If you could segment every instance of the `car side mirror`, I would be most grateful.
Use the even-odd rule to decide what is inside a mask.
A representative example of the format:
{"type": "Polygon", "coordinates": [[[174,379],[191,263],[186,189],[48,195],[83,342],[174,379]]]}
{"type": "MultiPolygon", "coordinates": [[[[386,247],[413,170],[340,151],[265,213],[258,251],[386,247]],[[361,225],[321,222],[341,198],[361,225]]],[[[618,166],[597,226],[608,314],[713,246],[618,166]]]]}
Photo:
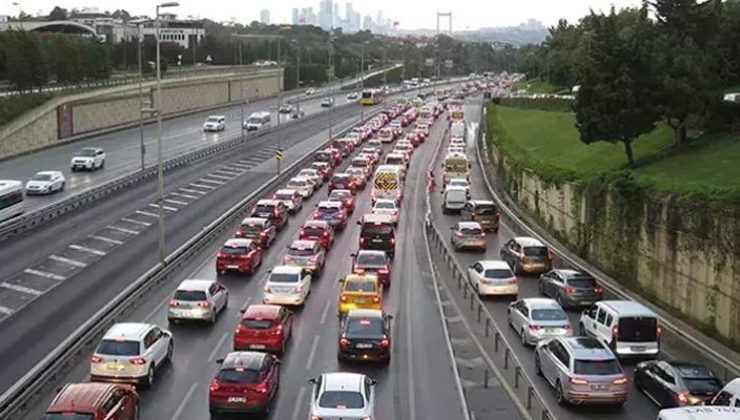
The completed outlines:
{"type": "Polygon", "coordinates": [[[393,315],[388,314],[387,316],[386,314],[386,319],[390,321],[391,320],[394,318],[393,315]]]}
{"type": "Polygon", "coordinates": [[[377,384],[377,380],[373,379],[371,379],[370,382],[371,385],[374,386],[377,384]]]}
{"type": "Polygon", "coordinates": [[[338,283],[343,283],[345,279],[343,278],[338,278],[338,283]]]}
{"type": "Polygon", "coordinates": [[[307,382],[311,384],[316,384],[317,382],[316,378],[312,378],[307,381],[307,382]]]}
{"type": "Polygon", "coordinates": [[[216,359],[215,363],[216,362],[218,364],[223,364],[224,360],[225,359],[216,359]]]}
{"type": "Polygon", "coordinates": [[[246,313],[246,309],[241,309],[238,311],[242,314],[246,313]]]}
{"type": "Polygon", "coordinates": [[[357,225],[361,225],[362,224],[361,221],[357,221],[356,223],[357,225]]]}

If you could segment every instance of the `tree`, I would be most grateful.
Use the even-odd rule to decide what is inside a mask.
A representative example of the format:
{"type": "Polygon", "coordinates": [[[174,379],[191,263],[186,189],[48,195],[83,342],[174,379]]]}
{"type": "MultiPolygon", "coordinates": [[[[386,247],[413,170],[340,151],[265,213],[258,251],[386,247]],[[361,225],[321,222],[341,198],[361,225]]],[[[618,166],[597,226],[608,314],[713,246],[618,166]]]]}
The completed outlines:
{"type": "Polygon", "coordinates": [[[647,8],[628,9],[616,14],[613,7],[609,15],[592,13],[584,22],[585,34],[587,38],[576,54],[575,67],[580,87],[574,106],[581,141],[586,144],[602,141],[613,143],[621,142],[624,146],[628,164],[631,168],[635,164],[632,148],[633,141],[642,134],[652,131],[660,116],[654,104],[655,81],[652,77],[653,72],[652,65],[653,26],[647,16],[647,8]]]}
{"type": "Polygon", "coordinates": [[[67,9],[59,7],[60,6],[55,6],[49,14],[48,19],[52,21],[62,20],[66,20],[68,18],[68,14],[67,9]]]}
{"type": "Polygon", "coordinates": [[[131,16],[127,10],[123,9],[116,9],[110,16],[116,19],[120,19],[124,22],[127,22],[131,20],[131,16]]]}

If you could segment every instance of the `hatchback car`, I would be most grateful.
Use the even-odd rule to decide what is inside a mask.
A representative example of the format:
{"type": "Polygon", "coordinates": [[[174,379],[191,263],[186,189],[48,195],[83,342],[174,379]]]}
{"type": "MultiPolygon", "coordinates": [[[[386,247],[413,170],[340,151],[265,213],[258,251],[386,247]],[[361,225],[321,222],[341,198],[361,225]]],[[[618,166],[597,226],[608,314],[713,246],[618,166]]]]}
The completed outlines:
{"type": "Polygon", "coordinates": [[[277,228],[270,219],[258,217],[248,217],[243,219],[238,230],[236,231],[235,236],[237,238],[244,238],[253,240],[255,244],[265,249],[269,248],[269,247],[275,239],[277,234],[277,228]]]}
{"type": "Polygon", "coordinates": [[[357,187],[355,184],[351,175],[346,173],[335,173],[332,177],[329,182],[328,191],[330,192],[336,189],[348,189],[354,192],[356,191],[357,187]]]}
{"type": "Polygon", "coordinates": [[[396,136],[396,135],[393,129],[389,128],[383,128],[378,131],[377,139],[378,138],[381,142],[382,143],[391,143],[395,140],[396,136]]]}
{"type": "Polygon", "coordinates": [[[311,394],[311,402],[309,419],[313,420],[334,419],[350,419],[375,420],[375,391],[376,381],[363,374],[342,372],[340,373],[326,373],[310,380],[313,385],[313,390],[311,394]]]}
{"type": "Polygon", "coordinates": [[[26,182],[24,190],[27,195],[38,194],[49,194],[55,192],[60,192],[64,190],[66,182],[64,175],[61,171],[40,171],[35,174],[26,182]]]}
{"type": "Polygon", "coordinates": [[[266,416],[270,411],[272,403],[277,394],[280,378],[280,361],[273,355],[267,353],[250,351],[248,352],[230,352],[225,358],[215,361],[221,366],[210,384],[208,397],[210,415],[217,415],[221,413],[258,413],[266,416]]]}
{"type": "Polygon", "coordinates": [[[507,311],[508,323],[518,334],[523,345],[533,345],[541,340],[554,337],[571,336],[573,329],[564,310],[554,300],[546,298],[526,298],[511,303],[507,311]]]}
{"type": "Polygon", "coordinates": [[[353,193],[351,190],[343,189],[335,189],[330,193],[327,201],[337,202],[341,203],[343,207],[350,215],[354,212],[355,208],[355,202],[353,193]]]}
{"type": "Polygon", "coordinates": [[[469,182],[464,178],[450,178],[445,186],[445,189],[452,187],[454,187],[461,188],[465,190],[469,193],[471,187],[469,182]]]}
{"type": "Polygon", "coordinates": [[[594,277],[587,273],[582,271],[567,269],[554,269],[541,275],[539,279],[538,287],[540,294],[554,298],[563,308],[589,306],[603,298],[603,288],[599,285],[594,277]]]}
{"type": "Polygon", "coordinates": [[[332,175],[334,170],[332,166],[325,162],[314,162],[310,165],[310,169],[314,169],[318,171],[322,178],[324,182],[329,181],[332,175]]]}
{"type": "Polygon", "coordinates": [[[311,282],[312,277],[310,271],[301,267],[281,265],[274,268],[270,271],[264,288],[263,303],[266,304],[291,305],[302,306],[305,302],[310,292],[311,282]]]}
{"type": "Polygon", "coordinates": [[[351,274],[339,279],[341,286],[339,297],[338,314],[342,316],[352,309],[382,309],[383,291],[383,285],[375,274],[362,273],[364,274],[351,274]]]}
{"type": "Polygon", "coordinates": [[[139,420],[139,395],[133,386],[125,384],[91,383],[71,383],[65,385],[57,394],[50,404],[43,418],[45,420],[108,420],[112,419],[119,420],[139,420]]]}
{"type": "Polygon", "coordinates": [[[272,352],[280,355],[284,354],[288,341],[292,335],[293,315],[291,311],[279,305],[272,305],[252,304],[241,311],[242,315],[235,330],[233,338],[233,350],[251,350],[272,352]]]}
{"type": "Polygon", "coordinates": [[[305,168],[300,171],[297,175],[299,177],[303,177],[308,179],[314,184],[314,188],[317,189],[324,183],[324,181],[322,176],[317,169],[305,168]]]}
{"type": "Polygon", "coordinates": [[[212,324],[216,322],[218,314],[228,306],[228,291],[225,286],[213,280],[184,280],[177,288],[173,296],[169,302],[167,320],[173,323],[180,321],[206,321],[212,324]]]}
{"type": "Polygon", "coordinates": [[[557,402],[562,405],[571,404],[607,404],[622,405],[626,402],[628,394],[628,380],[619,362],[612,352],[600,342],[590,337],[560,337],[547,341],[542,341],[536,346],[534,358],[535,369],[538,374],[544,376],[547,381],[554,389],[557,402]]]}
{"type": "Polygon", "coordinates": [[[321,246],[319,242],[314,240],[295,240],[288,248],[288,250],[283,259],[283,264],[296,266],[306,268],[312,273],[320,273],[323,269],[325,262],[325,250],[321,246]]]}
{"type": "Polygon", "coordinates": [[[378,139],[372,139],[368,141],[367,146],[375,149],[380,151],[381,155],[383,152],[383,143],[378,139]]]}
{"type": "Polygon", "coordinates": [[[539,273],[548,271],[552,269],[554,255],[551,250],[540,241],[534,238],[528,237],[515,237],[504,244],[500,251],[501,258],[511,266],[515,273],[539,273]]]}
{"type": "Polygon", "coordinates": [[[461,210],[461,218],[465,221],[474,221],[479,223],[484,230],[489,231],[498,232],[500,215],[497,207],[493,201],[485,200],[469,200],[461,210]]]}
{"type": "Polygon", "coordinates": [[[479,296],[507,296],[515,298],[518,296],[518,280],[508,265],[504,261],[496,260],[485,260],[476,262],[468,267],[468,280],[479,296]]]}
{"type": "Polygon", "coordinates": [[[372,167],[372,163],[371,160],[365,157],[354,157],[350,162],[350,167],[353,168],[359,168],[363,169],[367,171],[370,171],[372,167]]]}
{"type": "Polygon", "coordinates": [[[315,189],[314,182],[309,179],[305,177],[292,177],[286,185],[286,188],[295,190],[305,199],[309,197],[314,193],[315,189]]]}
{"type": "Polygon", "coordinates": [[[400,217],[400,211],[396,200],[388,199],[377,199],[374,204],[371,210],[371,214],[377,214],[388,215],[391,221],[394,225],[398,225],[400,217]]]}
{"type": "Polygon", "coordinates": [[[395,252],[395,228],[390,218],[386,215],[365,214],[362,219],[356,222],[360,226],[359,247],[361,249],[380,250],[385,251],[389,258],[393,259],[395,252]]]}
{"type": "Polygon", "coordinates": [[[384,314],[381,310],[359,309],[352,309],[340,320],[338,351],[337,356],[339,360],[374,361],[386,364],[390,363],[391,355],[391,322],[392,316],[384,314]]]}
{"type": "Polygon", "coordinates": [[[360,274],[365,273],[376,274],[384,286],[389,287],[391,282],[391,268],[390,261],[385,252],[380,250],[360,250],[355,254],[351,254],[352,260],[352,272],[360,274]]]}
{"type": "Polygon", "coordinates": [[[341,202],[329,201],[322,201],[319,202],[315,211],[311,217],[315,220],[321,220],[327,222],[336,230],[342,230],[347,227],[348,217],[347,212],[341,202]]]}
{"type": "Polygon", "coordinates": [[[275,200],[282,201],[289,213],[294,214],[301,210],[303,205],[303,198],[297,190],[287,189],[280,189],[274,193],[272,198],[275,200]]]}
{"type": "Polygon", "coordinates": [[[456,251],[467,249],[476,249],[484,253],[486,249],[486,235],[481,226],[476,222],[458,222],[451,228],[451,244],[456,251]]]}
{"type": "Polygon", "coordinates": [[[231,238],[223,245],[216,258],[216,269],[217,273],[223,275],[230,271],[249,274],[253,274],[262,262],[263,254],[263,250],[254,239],[231,238]]]}
{"type": "Polygon", "coordinates": [[[713,398],[722,389],[723,385],[714,372],[704,366],[693,363],[674,361],[652,360],[637,364],[634,373],[634,383],[636,388],[642,392],[657,405],[662,408],[686,406],[691,405],[704,405],[710,403],[713,398]]]}
{"type": "Polygon", "coordinates": [[[288,219],[287,209],[281,201],[269,199],[261,199],[256,204],[251,213],[251,217],[257,217],[269,219],[277,228],[279,230],[287,225],[288,219]]]}
{"type": "Polygon", "coordinates": [[[174,346],[173,338],[171,333],[155,325],[143,323],[117,323],[107,331],[91,357],[90,366],[90,381],[111,382],[121,382],[139,384],[147,387],[155,384],[155,371],[171,360],[174,346]]]}
{"type": "Polygon", "coordinates": [[[352,177],[352,180],[358,189],[363,189],[367,186],[367,182],[369,173],[366,169],[355,167],[350,167],[346,169],[346,173],[352,177]]]}
{"type": "Polygon", "coordinates": [[[330,248],[334,239],[334,229],[328,222],[319,220],[307,220],[299,232],[298,238],[301,240],[316,240],[326,251],[330,248]]]}

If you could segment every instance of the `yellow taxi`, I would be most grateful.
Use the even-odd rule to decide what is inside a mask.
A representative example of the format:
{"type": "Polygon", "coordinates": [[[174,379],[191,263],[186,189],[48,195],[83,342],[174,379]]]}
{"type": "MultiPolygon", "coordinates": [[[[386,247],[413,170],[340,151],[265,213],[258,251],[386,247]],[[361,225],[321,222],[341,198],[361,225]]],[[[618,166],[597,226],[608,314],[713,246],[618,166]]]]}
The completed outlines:
{"type": "Polygon", "coordinates": [[[383,287],[376,275],[372,274],[351,274],[340,280],[342,284],[339,296],[339,315],[345,315],[350,309],[382,309],[383,291],[383,287]]]}

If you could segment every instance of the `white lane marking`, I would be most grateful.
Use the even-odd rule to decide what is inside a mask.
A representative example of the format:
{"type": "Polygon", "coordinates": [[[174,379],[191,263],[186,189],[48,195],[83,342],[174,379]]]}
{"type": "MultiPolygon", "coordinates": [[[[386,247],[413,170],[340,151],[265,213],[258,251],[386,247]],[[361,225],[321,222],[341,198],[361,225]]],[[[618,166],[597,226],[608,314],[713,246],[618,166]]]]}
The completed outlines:
{"type": "Polygon", "coordinates": [[[325,324],[328,313],[329,308],[332,301],[330,300],[328,301],[327,301],[323,310],[322,313],[320,320],[320,324],[325,324]]]}
{"type": "Polygon", "coordinates": [[[248,308],[248,307],[251,302],[252,298],[251,296],[247,298],[241,307],[241,310],[244,311],[248,308]]]}
{"type": "Polygon", "coordinates": [[[220,185],[224,185],[225,183],[224,181],[220,181],[212,179],[209,179],[205,177],[198,180],[200,181],[197,182],[203,182],[211,184],[220,185]]]}
{"type": "Polygon", "coordinates": [[[66,277],[56,274],[38,270],[29,268],[28,268],[24,270],[24,273],[38,276],[50,279],[59,281],[63,281],[66,280],[66,277]]]}
{"type": "MultiPolygon", "coordinates": [[[[200,188],[204,188],[210,190],[216,189],[215,188],[215,187],[208,185],[200,184],[196,183],[192,183],[189,185],[195,187],[200,188]]],[[[205,192],[201,192],[201,194],[205,194],[205,192]]]]}
{"type": "Polygon", "coordinates": [[[185,408],[190,400],[198,385],[197,381],[191,385],[181,402],[178,406],[174,414],[171,418],[176,419],[180,419],[181,416],[185,408]]]}
{"type": "Polygon", "coordinates": [[[105,256],[106,254],[105,252],[87,247],[82,246],[74,244],[70,245],[69,244],[69,248],[88,253],[100,256],[105,256]]]}
{"type": "Polygon", "coordinates": [[[86,263],[72,259],[55,255],[50,255],[48,258],[55,261],[74,266],[80,268],[84,268],[88,265],[86,263]]]}
{"type": "MultiPolygon", "coordinates": [[[[206,194],[206,192],[190,189],[185,188],[181,188],[178,190],[193,194],[204,195],[206,194]]],[[[192,183],[191,185],[193,185],[192,183]]],[[[208,188],[210,188],[209,186],[208,188]]]]}
{"type": "Polygon", "coordinates": [[[320,336],[316,335],[313,340],[312,345],[306,365],[306,370],[310,370],[312,366],[318,346],[319,342],[319,337],[320,336]]]}
{"type": "Polygon", "coordinates": [[[224,343],[228,337],[230,332],[226,331],[221,337],[209,356],[208,361],[210,363],[212,363],[215,359],[217,355],[224,343]]]}
{"type": "Polygon", "coordinates": [[[176,192],[173,192],[170,194],[179,197],[181,197],[191,199],[198,199],[199,197],[187,194],[184,194],[176,192]]]}
{"type": "Polygon", "coordinates": [[[230,176],[235,177],[240,175],[243,174],[244,170],[240,168],[234,168],[230,166],[223,166],[223,167],[214,171],[214,173],[230,175],[230,176]]]}
{"type": "Polygon", "coordinates": [[[119,227],[114,225],[108,225],[106,228],[110,229],[129,234],[134,235],[138,235],[140,232],[133,230],[122,228],[119,227]]]}
{"type": "MultiPolygon", "coordinates": [[[[180,209],[174,207],[162,205],[161,207],[165,210],[172,211],[172,212],[176,212],[180,209]]],[[[153,203],[149,204],[149,207],[157,209],[159,209],[159,204],[158,204],[153,203]]]]}
{"type": "Polygon", "coordinates": [[[152,225],[152,223],[146,222],[141,221],[128,218],[121,218],[120,220],[124,222],[130,223],[142,226],[148,227],[152,225]]]}
{"type": "Polygon", "coordinates": [[[210,173],[205,177],[217,178],[215,179],[231,180],[235,177],[231,176],[220,175],[215,172],[214,173],[210,173]]]}
{"type": "Polygon", "coordinates": [[[15,312],[11,309],[4,306],[0,306],[0,313],[7,315],[10,315],[14,313],[15,312]]]}
{"type": "Polygon", "coordinates": [[[164,199],[164,201],[170,203],[178,205],[182,205],[185,206],[189,204],[186,202],[176,200],[172,199],[164,199]]]}
{"type": "Polygon", "coordinates": [[[117,245],[121,245],[125,242],[117,240],[98,235],[91,235],[89,236],[90,238],[117,245]]]}
{"type": "Polygon", "coordinates": [[[238,162],[235,162],[230,164],[230,166],[233,166],[242,169],[247,170],[251,168],[251,166],[250,165],[238,162]]]}
{"type": "Polygon", "coordinates": [[[298,394],[291,418],[291,420],[298,420],[301,410],[303,402],[304,397],[306,392],[306,387],[302,386],[299,390],[298,394]]]}
{"type": "Polygon", "coordinates": [[[155,213],[148,212],[141,210],[136,210],[135,213],[138,214],[156,218],[160,217],[159,216],[159,215],[155,213]]]}
{"type": "Polygon", "coordinates": [[[14,284],[6,283],[8,282],[0,283],[0,287],[6,288],[12,290],[23,293],[32,295],[39,296],[43,294],[41,291],[34,289],[14,284]]]}

